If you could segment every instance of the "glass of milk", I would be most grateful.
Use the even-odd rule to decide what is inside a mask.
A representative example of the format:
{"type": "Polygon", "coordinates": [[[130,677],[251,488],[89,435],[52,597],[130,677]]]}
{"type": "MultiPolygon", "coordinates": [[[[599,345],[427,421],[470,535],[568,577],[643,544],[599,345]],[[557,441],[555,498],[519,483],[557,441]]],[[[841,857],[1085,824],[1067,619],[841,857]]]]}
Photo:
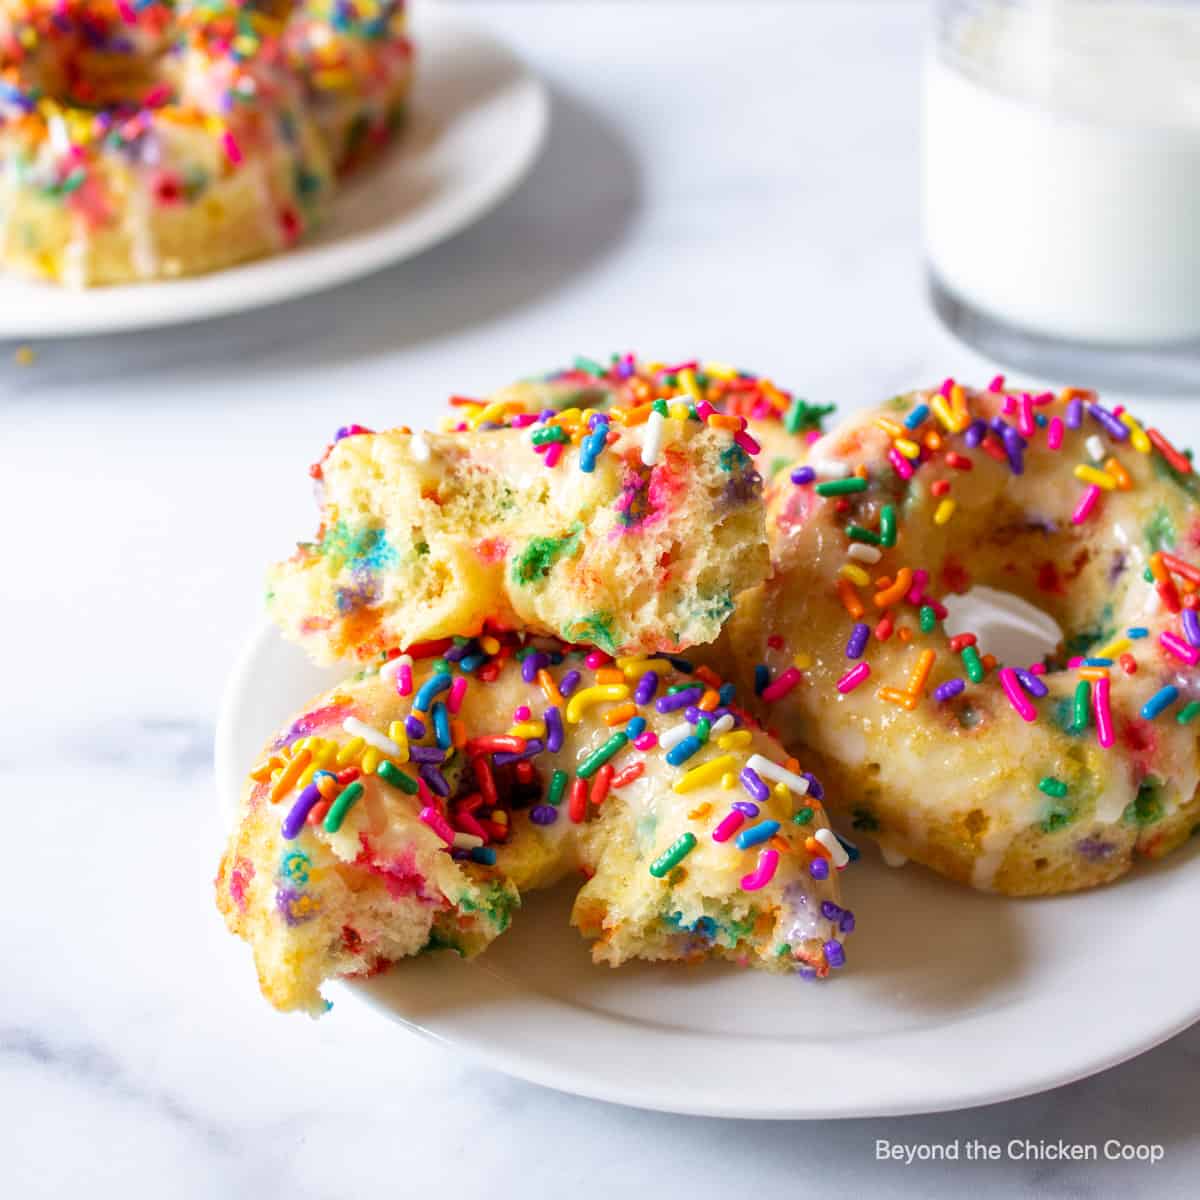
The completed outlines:
{"type": "Polygon", "coordinates": [[[1049,375],[1070,376],[1090,383],[1164,390],[1200,388],[1200,0],[938,0],[923,89],[923,204],[925,245],[934,307],[956,334],[994,358],[1049,375]]]}

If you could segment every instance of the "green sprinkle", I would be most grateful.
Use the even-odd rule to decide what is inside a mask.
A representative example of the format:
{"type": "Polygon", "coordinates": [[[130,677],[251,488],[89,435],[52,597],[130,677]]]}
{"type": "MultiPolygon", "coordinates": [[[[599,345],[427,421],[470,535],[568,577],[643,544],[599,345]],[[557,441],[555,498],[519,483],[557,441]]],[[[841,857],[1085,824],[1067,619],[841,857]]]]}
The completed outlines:
{"type": "Polygon", "coordinates": [[[689,831],[684,833],[678,838],[658,857],[650,865],[650,874],[656,878],[662,878],[679,864],[694,848],[697,843],[696,836],[689,831]]]}
{"type": "Polygon", "coordinates": [[[927,633],[931,632],[936,628],[937,620],[935,612],[932,606],[924,605],[919,609],[919,625],[921,631],[927,633]]]}
{"type": "Polygon", "coordinates": [[[845,478],[826,480],[816,484],[815,490],[821,497],[833,497],[864,492],[868,486],[868,480],[855,476],[845,478]]]}
{"type": "Polygon", "coordinates": [[[882,507],[880,511],[880,529],[882,546],[893,547],[896,539],[896,518],[894,505],[888,504],[882,507]]]}
{"type": "Polygon", "coordinates": [[[1177,714],[1176,719],[1179,724],[1185,725],[1191,722],[1200,712],[1200,701],[1193,701],[1189,703],[1177,714]]]}
{"type": "Polygon", "coordinates": [[[803,807],[796,812],[792,818],[793,823],[802,826],[809,824],[814,816],[814,809],[811,807],[803,807]]]}
{"type": "Polygon", "coordinates": [[[604,376],[606,371],[603,365],[584,356],[577,356],[574,361],[574,368],[579,371],[583,372],[594,377],[600,378],[604,376]]]}
{"type": "Polygon", "coordinates": [[[846,536],[853,541],[864,542],[873,545],[879,545],[881,541],[880,535],[871,530],[856,524],[849,524],[845,530],[846,536]]]}
{"type": "Polygon", "coordinates": [[[623,748],[629,740],[628,735],[619,731],[584,759],[577,769],[577,775],[583,779],[588,779],[603,765],[623,748]]]}
{"type": "Polygon", "coordinates": [[[707,743],[711,729],[711,722],[705,718],[700,718],[697,722],[694,736],[702,743],[707,743]]]}
{"type": "Polygon", "coordinates": [[[657,412],[664,417],[668,417],[669,413],[668,406],[665,400],[660,398],[655,400],[652,405],[653,411],[657,412]]]}
{"type": "Polygon", "coordinates": [[[969,679],[974,683],[982,682],[985,674],[980,656],[976,647],[968,644],[962,651],[962,657],[969,679]]]}
{"type": "Polygon", "coordinates": [[[783,420],[785,431],[792,436],[810,429],[820,429],[823,418],[835,411],[835,405],[810,405],[803,398],[795,397],[783,420]]]}
{"type": "Polygon", "coordinates": [[[1090,695],[1091,689],[1089,681],[1083,680],[1077,684],[1074,694],[1072,732],[1081,733],[1087,729],[1089,724],[1090,704],[1090,695]]]}
{"type": "Polygon", "coordinates": [[[1068,793],[1068,785],[1063,781],[1051,776],[1047,776],[1042,778],[1039,782],[1039,788],[1044,794],[1056,798],[1062,798],[1068,793]]]}
{"type": "Polygon", "coordinates": [[[561,804],[568,777],[565,771],[556,768],[552,775],[546,798],[548,805],[557,806],[561,804]]]}
{"type": "Polygon", "coordinates": [[[534,431],[531,437],[532,444],[538,446],[554,443],[567,443],[570,439],[566,431],[560,426],[547,426],[534,431]]]}
{"type": "Polygon", "coordinates": [[[345,787],[333,803],[324,820],[323,825],[326,832],[335,833],[339,830],[348,812],[363,793],[364,789],[362,783],[356,780],[345,787]]]}
{"type": "Polygon", "coordinates": [[[377,768],[376,774],[387,783],[411,795],[417,794],[419,790],[417,782],[405,772],[401,770],[389,760],[383,760],[377,768]]]}

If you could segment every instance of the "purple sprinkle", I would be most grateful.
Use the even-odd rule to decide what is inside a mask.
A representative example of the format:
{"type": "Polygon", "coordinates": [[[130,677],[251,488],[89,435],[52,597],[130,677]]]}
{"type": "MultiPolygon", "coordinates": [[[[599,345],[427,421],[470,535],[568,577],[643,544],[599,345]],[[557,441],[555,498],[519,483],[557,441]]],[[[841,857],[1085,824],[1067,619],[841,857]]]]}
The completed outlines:
{"type": "Polygon", "coordinates": [[[856,919],[854,914],[851,910],[843,909],[839,924],[839,927],[842,934],[848,934],[854,931],[856,924],[856,919]]]}
{"type": "Polygon", "coordinates": [[[949,680],[936,688],[933,694],[935,701],[942,703],[949,700],[962,693],[965,689],[965,682],[960,678],[949,680]]]}
{"type": "Polygon", "coordinates": [[[525,683],[531,683],[535,680],[538,670],[549,665],[549,657],[545,653],[536,652],[525,657],[521,665],[522,678],[525,683]]]}
{"type": "Polygon", "coordinates": [[[430,789],[437,795],[444,798],[450,795],[450,786],[439,767],[431,763],[421,763],[418,768],[418,773],[430,789]]]}
{"type": "Polygon", "coordinates": [[[760,811],[758,805],[748,801],[738,800],[731,803],[731,808],[750,818],[754,818],[758,816],[760,811]]]}
{"type": "Polygon", "coordinates": [[[812,799],[820,801],[824,796],[824,791],[823,786],[816,776],[808,772],[801,772],[801,777],[808,781],[809,787],[808,794],[812,799]]]}
{"type": "Polygon", "coordinates": [[[860,659],[863,655],[870,636],[869,626],[865,623],[857,622],[853,627],[845,649],[845,654],[848,659],[860,659]]]}
{"type": "Polygon", "coordinates": [[[1109,857],[1116,848],[1115,843],[1104,841],[1097,837],[1087,837],[1076,843],[1076,850],[1084,857],[1092,862],[1101,861],[1109,857]]]}
{"type": "Polygon", "coordinates": [[[281,831],[282,837],[286,840],[291,840],[298,836],[304,825],[309,812],[321,798],[321,793],[315,783],[311,783],[300,792],[296,801],[282,823],[281,831]]]}
{"type": "Polygon", "coordinates": [[[814,982],[817,978],[817,974],[814,968],[807,966],[799,966],[796,973],[800,978],[807,982],[814,982]]]}
{"type": "Polygon", "coordinates": [[[560,694],[564,697],[569,697],[574,691],[578,685],[581,679],[581,673],[577,670],[572,669],[565,674],[559,684],[559,688],[560,694]]]}
{"type": "Polygon", "coordinates": [[[1184,608],[1182,615],[1183,630],[1189,643],[1194,646],[1200,645],[1200,619],[1194,609],[1184,608]]]}
{"type": "Polygon", "coordinates": [[[1098,404],[1093,403],[1088,405],[1087,411],[1105,430],[1113,439],[1120,441],[1127,440],[1130,434],[1129,428],[1110,412],[1098,404]]]}
{"type": "Polygon", "coordinates": [[[455,645],[446,650],[442,656],[446,661],[456,663],[461,661],[472,649],[473,642],[468,641],[459,645],[455,645]]]}
{"type": "Polygon", "coordinates": [[[556,753],[563,747],[564,733],[561,715],[557,706],[549,706],[542,715],[547,730],[546,747],[551,753],[556,753]]]}
{"type": "Polygon", "coordinates": [[[981,443],[987,431],[987,425],[982,419],[976,418],[968,427],[964,435],[964,443],[969,448],[977,448],[981,443]]]}
{"type": "Polygon", "coordinates": [[[413,762],[422,763],[440,764],[444,762],[446,757],[446,751],[438,747],[414,745],[410,747],[410,757],[413,762]]]}
{"type": "Polygon", "coordinates": [[[753,768],[746,766],[741,770],[739,778],[745,789],[752,798],[760,803],[764,803],[769,799],[770,790],[758,774],[753,768]]]}
{"type": "Polygon", "coordinates": [[[1068,402],[1064,420],[1066,427],[1070,429],[1079,429],[1082,423],[1083,405],[1082,400],[1078,398],[1074,398],[1068,402]]]}
{"type": "Polygon", "coordinates": [[[834,938],[824,943],[824,949],[827,962],[831,968],[839,968],[845,965],[846,958],[844,949],[841,943],[834,938]]]}
{"type": "Polygon", "coordinates": [[[696,687],[682,690],[659,698],[654,705],[659,713],[669,713],[696,703],[703,695],[704,688],[696,687]]]}
{"type": "Polygon", "coordinates": [[[414,740],[422,738],[426,731],[424,722],[411,713],[405,720],[405,729],[408,737],[414,740]]]}
{"type": "MultiPolygon", "coordinates": [[[[1024,470],[1023,457],[1023,451],[1020,436],[1012,429],[1013,437],[1003,436],[1004,447],[1010,468],[1014,475],[1022,475],[1024,470]]],[[[1006,426],[1007,430],[1012,428],[1006,426]]]]}
{"type": "Polygon", "coordinates": [[[554,807],[550,805],[537,805],[531,809],[529,815],[532,822],[538,825],[545,826],[553,824],[558,819],[558,810],[554,807]]]}
{"type": "Polygon", "coordinates": [[[824,857],[818,856],[811,862],[809,870],[812,877],[817,880],[824,880],[828,878],[830,869],[828,862],[824,857]]]}
{"type": "Polygon", "coordinates": [[[841,906],[830,900],[824,900],[821,904],[821,912],[824,917],[831,921],[837,921],[844,911],[841,906]]]}
{"type": "Polygon", "coordinates": [[[645,705],[654,695],[660,682],[658,673],[649,669],[639,680],[634,693],[634,700],[637,705],[645,705]]]}
{"type": "Polygon", "coordinates": [[[545,749],[545,744],[542,739],[534,738],[527,741],[525,750],[520,752],[498,752],[493,755],[493,763],[497,766],[502,766],[532,758],[545,749]]]}
{"type": "Polygon", "coordinates": [[[792,482],[797,485],[806,485],[813,482],[816,477],[815,469],[810,466],[802,466],[792,471],[790,477],[792,482]]]}
{"type": "Polygon", "coordinates": [[[1048,695],[1048,689],[1044,682],[1031,672],[1020,667],[1014,669],[1014,673],[1026,692],[1037,699],[1048,695]]]}

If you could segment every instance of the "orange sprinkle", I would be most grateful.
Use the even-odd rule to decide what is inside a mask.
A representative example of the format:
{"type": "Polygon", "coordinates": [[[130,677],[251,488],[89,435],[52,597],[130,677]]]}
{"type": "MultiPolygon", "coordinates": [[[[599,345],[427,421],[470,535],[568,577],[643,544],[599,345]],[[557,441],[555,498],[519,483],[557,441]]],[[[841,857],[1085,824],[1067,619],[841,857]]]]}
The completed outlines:
{"type": "Polygon", "coordinates": [[[712,803],[705,801],[687,814],[690,820],[702,820],[708,817],[712,812],[712,803]]]}
{"type": "Polygon", "coordinates": [[[901,567],[897,573],[895,581],[883,590],[874,594],[874,604],[881,609],[886,608],[901,600],[911,587],[912,579],[912,569],[907,567],[901,567]]]}
{"type": "Polygon", "coordinates": [[[623,671],[617,668],[601,668],[595,671],[595,679],[596,683],[601,685],[610,684],[625,684],[625,677],[623,671]]]}
{"type": "Polygon", "coordinates": [[[785,764],[785,769],[794,773],[798,773],[800,768],[799,761],[794,757],[787,757],[785,764]]]}
{"type": "Polygon", "coordinates": [[[908,693],[918,698],[922,696],[936,656],[935,652],[931,648],[922,651],[908,681],[907,688],[908,693]]]}
{"type": "Polygon", "coordinates": [[[627,722],[637,714],[637,705],[632,702],[626,702],[617,705],[603,713],[603,721],[610,727],[627,722]]]}
{"type": "Polygon", "coordinates": [[[1107,668],[1099,667],[1083,667],[1078,670],[1079,678],[1093,681],[1109,678],[1109,672],[1107,668]]]}
{"type": "Polygon", "coordinates": [[[706,423],[710,426],[735,432],[739,432],[744,426],[744,418],[718,413],[714,413],[709,416],[706,423]]]}
{"type": "Polygon", "coordinates": [[[917,698],[909,692],[889,687],[881,687],[877,693],[879,698],[887,702],[899,705],[910,711],[915,709],[917,702],[917,698]]]}
{"type": "Polygon", "coordinates": [[[900,626],[897,630],[897,636],[901,642],[907,644],[911,642],[913,634],[910,628],[906,626],[900,626]]]}
{"type": "Polygon", "coordinates": [[[832,857],[831,852],[820,842],[815,838],[810,836],[805,839],[804,846],[806,850],[810,855],[822,857],[828,860],[832,857]]]}
{"type": "Polygon", "coordinates": [[[867,478],[868,472],[866,465],[862,463],[855,467],[853,474],[859,478],[867,478]]]}
{"type": "Polygon", "coordinates": [[[562,705],[564,700],[553,678],[544,667],[537,672],[537,681],[548,703],[555,705],[562,705]]]}
{"type": "Polygon", "coordinates": [[[923,439],[923,444],[930,450],[934,452],[941,450],[943,443],[942,435],[935,429],[928,430],[923,439]]]}
{"type": "Polygon", "coordinates": [[[711,712],[719,705],[719,692],[708,688],[703,694],[697,706],[700,710],[711,712]]]}
{"type": "Polygon", "coordinates": [[[250,773],[250,777],[257,782],[267,782],[275,770],[282,766],[284,760],[278,755],[274,755],[257,765],[250,773]]]}
{"type": "Polygon", "coordinates": [[[841,577],[837,580],[837,589],[838,595],[844,607],[851,617],[858,619],[864,614],[865,609],[853,584],[847,578],[841,577]]]}
{"type": "Polygon", "coordinates": [[[467,740],[467,732],[465,723],[461,718],[455,717],[450,722],[452,742],[453,746],[458,749],[465,747],[467,740]]]}
{"type": "Polygon", "coordinates": [[[981,662],[986,671],[990,671],[996,668],[998,661],[994,655],[986,653],[981,656],[981,662]]]}
{"type": "Polygon", "coordinates": [[[278,803],[291,788],[309,764],[312,757],[311,752],[305,749],[296,754],[288,763],[272,786],[269,796],[271,803],[278,803]]]}
{"type": "Polygon", "coordinates": [[[1105,469],[1117,482],[1118,490],[1127,491],[1133,488],[1132,478],[1122,464],[1114,457],[1110,457],[1105,464],[1105,469]]]}
{"type": "Polygon", "coordinates": [[[768,840],[767,845],[782,854],[790,851],[791,847],[787,840],[776,834],[768,840]]]}

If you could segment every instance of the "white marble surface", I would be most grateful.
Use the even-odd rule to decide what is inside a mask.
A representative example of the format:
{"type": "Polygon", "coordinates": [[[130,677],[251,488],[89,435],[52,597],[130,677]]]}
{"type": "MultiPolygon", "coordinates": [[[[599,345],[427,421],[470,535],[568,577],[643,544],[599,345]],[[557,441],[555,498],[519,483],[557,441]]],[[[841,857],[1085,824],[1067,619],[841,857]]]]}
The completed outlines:
{"type": "MultiPolygon", "coordinates": [[[[473,392],[572,355],[632,347],[674,358],[704,352],[758,367],[818,398],[853,405],[967,366],[938,332],[923,300],[916,224],[916,74],[923,23],[919,3],[789,5],[475,5],[471,16],[506,36],[551,80],[555,123],[546,155],[528,183],[489,219],[448,245],[352,287],[247,317],[150,335],[40,344],[33,368],[0,360],[0,479],[5,551],[0,617],[8,633],[0,740],[7,845],[0,930],[0,1196],[413,1196],[424,1186],[452,1196],[571,1194],[581,1200],[651,1183],[657,1196],[836,1194],[1183,1196],[1200,1166],[1196,1092],[1200,1029],[1098,1078],[1032,1099],[954,1115],[807,1125],[730,1123],[639,1113],[547,1092],[479,1070],[452,1053],[343,1006],[319,1024],[274,1016],[258,998],[246,948],[225,935],[209,895],[221,834],[210,769],[213,722],[227,668],[258,611],[262,564],[283,548],[309,498],[305,466],[339,423],[418,422],[452,389],[473,392]],[[1155,1168],[1018,1163],[907,1168],[874,1160],[875,1140],[942,1142],[967,1138],[1162,1141],[1167,1157],[1155,1168]]],[[[1195,418],[1180,402],[1150,406],[1184,440],[1195,439],[1195,418]]]]}

